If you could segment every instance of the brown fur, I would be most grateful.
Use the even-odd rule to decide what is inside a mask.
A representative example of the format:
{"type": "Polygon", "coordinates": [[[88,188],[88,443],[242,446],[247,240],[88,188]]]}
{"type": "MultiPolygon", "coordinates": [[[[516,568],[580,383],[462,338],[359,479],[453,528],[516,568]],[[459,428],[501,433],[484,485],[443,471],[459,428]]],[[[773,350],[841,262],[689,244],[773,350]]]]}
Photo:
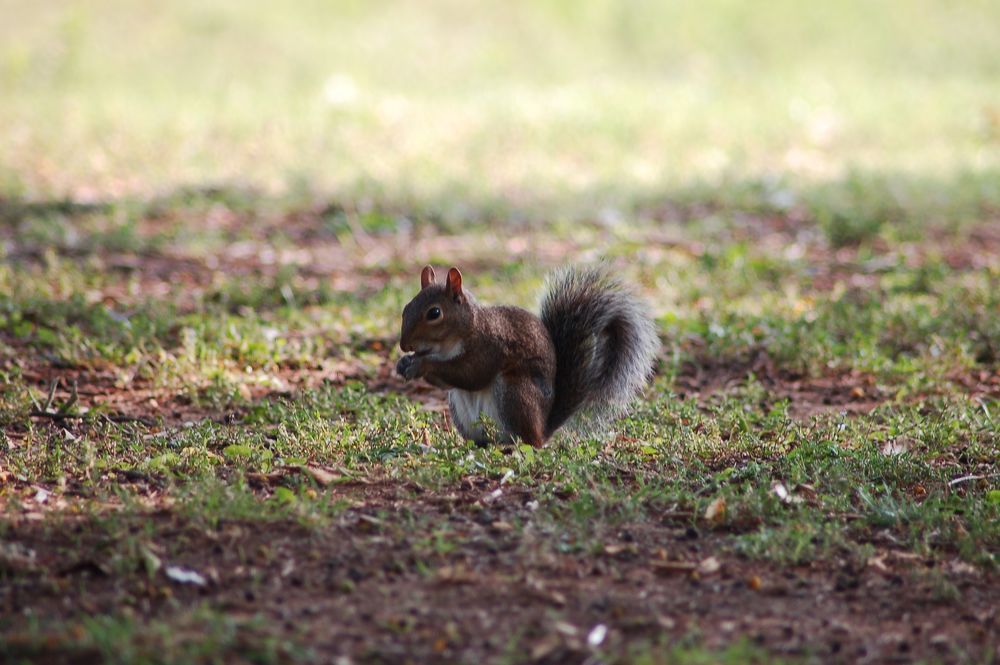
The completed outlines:
{"type": "Polygon", "coordinates": [[[398,361],[397,372],[407,379],[423,378],[436,386],[450,388],[449,406],[454,424],[462,435],[484,445],[491,439],[481,421],[484,416],[499,422],[498,441],[511,441],[517,438],[533,446],[541,446],[552,433],[580,411],[599,416],[619,413],[637,395],[648,380],[659,343],[653,322],[644,306],[620,282],[601,269],[567,270],[556,274],[547,291],[539,317],[523,309],[509,306],[481,307],[463,287],[461,272],[451,267],[443,283],[436,283],[434,270],[429,265],[421,271],[421,290],[403,310],[400,347],[407,354],[398,361]]]}

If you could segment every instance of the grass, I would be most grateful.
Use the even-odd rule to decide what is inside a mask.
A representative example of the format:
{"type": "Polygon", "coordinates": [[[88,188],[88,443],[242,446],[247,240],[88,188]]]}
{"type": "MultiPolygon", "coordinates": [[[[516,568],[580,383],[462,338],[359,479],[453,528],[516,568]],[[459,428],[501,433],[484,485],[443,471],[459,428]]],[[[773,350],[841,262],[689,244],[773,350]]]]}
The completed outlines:
{"type": "MultiPolygon", "coordinates": [[[[161,193],[192,184],[249,183],[272,192],[322,192],[361,207],[371,202],[393,203],[407,211],[425,210],[459,225],[485,216],[503,219],[530,213],[566,218],[589,216],[680,188],[761,181],[772,203],[789,203],[816,184],[848,178],[847,197],[862,197],[867,218],[898,207],[893,174],[920,181],[997,172],[997,48],[988,27],[997,22],[991,3],[889,2],[874,8],[856,1],[835,10],[784,1],[750,9],[719,2],[693,8],[677,4],[593,2],[584,7],[558,0],[475,9],[451,2],[393,2],[370,8],[353,3],[254,4],[178,2],[153,14],[112,3],[86,6],[69,2],[13,6],[0,53],[0,83],[5,93],[2,171],[7,191],[37,198],[161,193]],[[868,196],[867,178],[850,177],[851,169],[874,172],[890,196],[868,196]],[[910,18],[906,31],[894,28],[901,11],[910,18]]],[[[833,214],[827,222],[847,239],[881,221],[833,214]]],[[[952,188],[920,189],[919,198],[980,200],[952,188]]]]}
{"type": "Polygon", "coordinates": [[[194,663],[232,659],[258,663],[285,663],[290,658],[304,658],[310,655],[308,651],[279,637],[268,635],[271,631],[258,620],[239,621],[202,607],[187,611],[170,623],[139,624],[128,615],[87,618],[72,627],[67,635],[26,635],[7,646],[5,656],[13,658],[12,662],[28,662],[37,657],[88,660],[94,659],[109,663],[157,663],[161,662],[194,663]]]}
{"type": "Polygon", "coordinates": [[[992,662],[996,633],[986,620],[1000,565],[1000,384],[998,48],[989,28],[1000,18],[990,3],[698,5],[547,1],[472,8],[460,3],[174,3],[150,13],[115,2],[14,4],[0,30],[0,578],[0,660],[65,662],[403,662],[760,662],[917,658],[930,662],[992,662]],[[441,394],[393,379],[399,318],[422,264],[459,265],[478,299],[533,308],[548,269],[603,258],[651,304],[663,344],[654,381],[629,416],[604,429],[560,432],[546,448],[480,449],[458,439],[444,415],[441,394]],[[170,565],[200,572],[204,587],[172,580],[170,565]]]}

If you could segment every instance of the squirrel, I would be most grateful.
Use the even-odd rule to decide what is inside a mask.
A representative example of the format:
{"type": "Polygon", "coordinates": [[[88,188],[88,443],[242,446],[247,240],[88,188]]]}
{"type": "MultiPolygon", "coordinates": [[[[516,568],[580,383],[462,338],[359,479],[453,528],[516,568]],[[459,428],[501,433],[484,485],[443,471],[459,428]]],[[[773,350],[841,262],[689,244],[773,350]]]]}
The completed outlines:
{"type": "Polygon", "coordinates": [[[436,283],[434,269],[428,265],[421,271],[421,290],[403,309],[400,344],[403,354],[395,369],[406,380],[423,378],[435,386],[450,389],[448,399],[451,418],[461,435],[481,446],[493,442],[508,444],[518,439],[537,448],[573,416],[582,410],[597,417],[617,415],[638,395],[653,373],[653,364],[661,342],[646,306],[605,268],[568,268],[549,276],[538,316],[516,306],[482,306],[463,286],[461,271],[452,266],[443,283],[436,283]],[[491,431],[483,425],[484,416],[497,425],[498,431],[491,431]]]}

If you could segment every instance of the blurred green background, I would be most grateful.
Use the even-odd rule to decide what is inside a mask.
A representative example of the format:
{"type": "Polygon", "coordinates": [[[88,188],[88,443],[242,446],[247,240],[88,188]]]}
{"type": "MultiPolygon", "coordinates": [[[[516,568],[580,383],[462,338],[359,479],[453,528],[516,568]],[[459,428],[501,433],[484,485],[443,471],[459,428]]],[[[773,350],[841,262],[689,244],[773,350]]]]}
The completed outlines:
{"type": "Polygon", "coordinates": [[[306,190],[327,196],[420,206],[461,218],[493,206],[568,217],[709,187],[721,189],[753,183],[765,203],[788,207],[799,191],[859,174],[878,173],[907,181],[947,183],[940,196],[955,196],[951,183],[971,182],[965,198],[999,200],[995,176],[1000,170],[1000,2],[943,0],[707,2],[525,0],[490,3],[459,1],[238,1],[141,3],[122,0],[3,0],[0,29],[0,195],[29,198],[70,197],[82,200],[154,195],[192,184],[237,184],[276,194],[306,190]]]}

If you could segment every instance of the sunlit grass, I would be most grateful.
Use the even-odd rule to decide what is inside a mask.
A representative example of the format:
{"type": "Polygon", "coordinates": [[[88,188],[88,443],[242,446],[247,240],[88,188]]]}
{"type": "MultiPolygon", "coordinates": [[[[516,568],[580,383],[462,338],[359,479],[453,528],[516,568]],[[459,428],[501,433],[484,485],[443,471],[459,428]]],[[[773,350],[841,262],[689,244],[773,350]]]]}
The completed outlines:
{"type": "Polygon", "coordinates": [[[543,209],[574,217],[701,182],[711,185],[782,176],[792,185],[842,178],[850,167],[937,177],[999,169],[1000,50],[990,29],[1000,18],[993,3],[841,3],[831,6],[784,2],[739,6],[729,4],[516,2],[482,8],[454,2],[330,3],[171,3],[156,10],[107,1],[102,3],[14,3],[1,30],[0,180],[6,193],[90,197],[167,191],[177,184],[236,181],[278,192],[307,188],[359,201],[370,199],[425,204],[449,217],[465,218],[484,208],[543,209]]]}

